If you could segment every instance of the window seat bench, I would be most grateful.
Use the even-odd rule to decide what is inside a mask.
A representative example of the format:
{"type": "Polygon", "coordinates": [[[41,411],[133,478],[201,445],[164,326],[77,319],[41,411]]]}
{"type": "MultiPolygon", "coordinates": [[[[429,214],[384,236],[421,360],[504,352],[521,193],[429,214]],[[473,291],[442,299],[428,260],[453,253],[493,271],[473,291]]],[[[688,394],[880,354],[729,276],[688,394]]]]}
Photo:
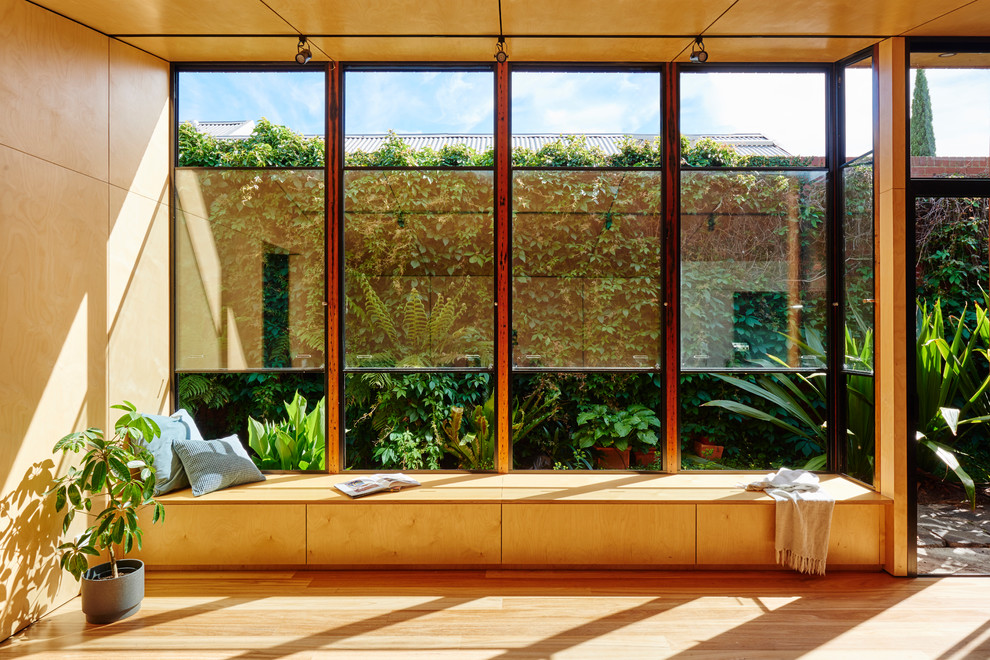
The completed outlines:
{"type": "MultiPolygon", "coordinates": [[[[356,475],[276,474],[261,482],[227,489],[196,498],[188,489],[161,496],[166,512],[165,523],[145,526],[144,550],[136,554],[152,568],[303,568],[442,567],[707,568],[774,567],[774,500],[762,492],[748,492],[736,486],[766,473],[683,473],[675,474],[522,472],[509,474],[431,473],[414,475],[424,485],[393,493],[380,493],[353,500],[331,487],[356,475]]],[[[883,561],[884,524],[890,515],[892,500],[842,476],[821,475],[823,485],[836,500],[828,560],[829,568],[881,570],[883,561]]]]}

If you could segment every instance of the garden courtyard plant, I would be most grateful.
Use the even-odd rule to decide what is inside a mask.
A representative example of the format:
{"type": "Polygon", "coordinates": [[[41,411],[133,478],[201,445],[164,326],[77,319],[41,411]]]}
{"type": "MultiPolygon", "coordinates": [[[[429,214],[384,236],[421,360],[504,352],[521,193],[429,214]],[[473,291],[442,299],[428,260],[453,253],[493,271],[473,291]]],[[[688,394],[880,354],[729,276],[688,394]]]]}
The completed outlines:
{"type": "MultiPolygon", "coordinates": [[[[990,371],[988,367],[988,350],[990,346],[990,322],[986,308],[974,304],[974,325],[968,324],[965,309],[959,317],[944,320],[940,301],[931,304],[919,302],[917,310],[916,373],[918,417],[919,468],[929,472],[952,473],[962,486],[971,502],[975,502],[975,484],[964,464],[967,458],[957,446],[963,435],[990,420],[990,371]]],[[[824,413],[826,397],[825,372],[810,373],[782,373],[761,375],[753,382],[733,376],[717,375],[722,380],[769,403],[782,414],[772,414],[754,406],[724,399],[712,401],[703,405],[718,407],[777,426],[815,450],[803,467],[812,470],[823,469],[826,462],[825,450],[827,439],[824,413]]],[[[851,404],[847,416],[847,472],[865,480],[872,480],[874,416],[873,377],[854,373],[847,381],[851,404]]],[[[869,332],[860,340],[846,328],[846,352],[854,363],[872,364],[872,338],[869,332]]],[[[825,358],[820,338],[809,332],[809,342],[801,348],[825,358]]],[[[778,357],[766,366],[787,366],[778,357]]]]}
{"type": "Polygon", "coordinates": [[[253,460],[260,470],[320,470],[325,468],[326,437],[325,432],[325,398],[321,399],[311,411],[307,413],[308,401],[296,391],[291,402],[284,402],[287,418],[282,422],[260,421],[248,417],[248,445],[255,453],[253,460]]]}

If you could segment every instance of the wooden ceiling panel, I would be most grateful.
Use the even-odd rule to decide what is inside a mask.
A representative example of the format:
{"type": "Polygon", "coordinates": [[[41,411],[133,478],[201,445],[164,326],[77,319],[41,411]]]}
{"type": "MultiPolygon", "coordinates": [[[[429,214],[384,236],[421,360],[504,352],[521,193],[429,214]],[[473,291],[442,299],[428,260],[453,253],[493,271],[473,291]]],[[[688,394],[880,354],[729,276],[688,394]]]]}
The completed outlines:
{"type": "Polygon", "coordinates": [[[125,2],[118,0],[42,0],[39,4],[108,35],[125,34],[292,34],[292,29],[271,10],[258,0],[137,0],[125,2]]]}
{"type": "Polygon", "coordinates": [[[899,35],[968,3],[973,0],[810,0],[800,2],[768,2],[764,0],[740,0],[704,34],[745,35],[899,35]]]}
{"type": "MultiPolygon", "coordinates": [[[[713,62],[835,61],[884,36],[907,34],[915,36],[990,36],[990,0],[737,0],[611,0],[502,0],[503,24],[512,61],[686,61],[690,50],[690,36],[704,31],[713,62]],[[812,35],[805,40],[758,38],[715,39],[719,34],[727,37],[812,35]],[[657,38],[621,38],[653,35],[657,38]],[[538,38],[544,36],[591,38],[538,38]]],[[[38,4],[109,35],[128,35],[123,40],[170,61],[291,61],[296,34],[317,35],[312,41],[334,59],[372,61],[491,61],[498,24],[498,0],[324,0],[133,0],[36,0],[38,4]],[[189,35],[231,35],[228,39],[189,35]],[[238,39],[237,35],[273,35],[238,39]],[[388,35],[425,35],[402,38],[388,35]]],[[[317,60],[326,58],[314,49],[317,60]]]]}
{"type": "MultiPolygon", "coordinates": [[[[314,37],[310,39],[315,61],[326,61],[329,57],[338,61],[412,61],[493,62],[496,42],[492,37],[475,38],[441,37],[416,39],[381,37],[371,38],[338,38],[314,37]]],[[[692,42],[684,39],[573,39],[549,38],[545,39],[509,39],[506,49],[512,62],[663,62],[672,60],[692,42]]],[[[169,61],[184,62],[291,62],[296,52],[296,38],[288,36],[244,39],[232,38],[164,37],[128,37],[126,42],[169,61]]]]}
{"type": "MultiPolygon", "coordinates": [[[[509,39],[506,48],[512,62],[651,62],[655,63],[671,61],[693,42],[682,38],[641,39],[602,38],[581,39],[545,38],[547,39],[509,39]]],[[[494,53],[494,44],[490,43],[489,50],[494,53]]]]}
{"type": "MultiPolygon", "coordinates": [[[[693,35],[701,32],[732,4],[732,0],[657,0],[650,2],[639,0],[612,0],[608,3],[597,0],[502,0],[504,33],[513,35],[693,35]]],[[[488,4],[497,7],[497,0],[487,0],[488,4]]]]}
{"type": "Polygon", "coordinates": [[[943,15],[908,32],[907,36],[990,36],[990,0],[977,0],[956,10],[943,15]]]}
{"type": "MultiPolygon", "coordinates": [[[[747,63],[758,62],[781,63],[796,62],[801,63],[838,61],[872,45],[877,40],[868,38],[730,38],[705,37],[704,42],[709,56],[708,63],[714,65],[721,63],[747,63]]],[[[680,62],[689,62],[690,48],[676,60],[680,62]]]]}
{"type": "Polygon", "coordinates": [[[441,35],[489,35],[498,33],[498,1],[468,0],[423,0],[413,3],[408,0],[334,0],[319,2],[308,0],[266,0],[271,7],[304,34],[345,35],[383,35],[406,34],[441,35]]]}
{"type": "MultiPolygon", "coordinates": [[[[164,37],[129,37],[121,40],[170,62],[278,62],[293,63],[296,52],[297,37],[288,35],[283,37],[242,38],[164,37]]],[[[314,61],[327,61],[326,57],[315,48],[312,49],[314,61]]]]}
{"type": "Polygon", "coordinates": [[[941,57],[939,53],[911,53],[910,62],[912,67],[929,69],[940,68],[976,68],[985,69],[990,68],[990,43],[986,53],[958,53],[950,57],[941,57]]]}

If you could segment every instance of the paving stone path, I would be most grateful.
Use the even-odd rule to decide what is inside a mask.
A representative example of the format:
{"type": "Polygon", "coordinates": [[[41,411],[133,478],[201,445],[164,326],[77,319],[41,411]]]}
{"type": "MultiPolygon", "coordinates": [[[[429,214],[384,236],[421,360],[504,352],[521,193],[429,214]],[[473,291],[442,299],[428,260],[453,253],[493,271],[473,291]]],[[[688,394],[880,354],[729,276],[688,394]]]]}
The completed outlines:
{"type": "Polygon", "coordinates": [[[918,574],[950,574],[971,575],[975,574],[990,575],[990,513],[985,505],[973,510],[950,504],[918,505],[918,574]]]}

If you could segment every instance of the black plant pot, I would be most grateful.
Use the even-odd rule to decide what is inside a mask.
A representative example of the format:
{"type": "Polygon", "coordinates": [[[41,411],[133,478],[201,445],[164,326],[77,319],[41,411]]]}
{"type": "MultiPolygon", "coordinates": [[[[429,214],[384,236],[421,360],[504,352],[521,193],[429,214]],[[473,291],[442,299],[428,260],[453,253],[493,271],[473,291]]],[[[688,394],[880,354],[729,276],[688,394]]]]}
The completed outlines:
{"type": "Polygon", "coordinates": [[[98,624],[110,623],[130,616],[138,611],[144,596],[144,563],[136,559],[123,559],[117,561],[119,577],[111,578],[112,572],[110,563],[104,563],[89,569],[83,576],[81,583],[82,609],[89,623],[98,624]]]}

